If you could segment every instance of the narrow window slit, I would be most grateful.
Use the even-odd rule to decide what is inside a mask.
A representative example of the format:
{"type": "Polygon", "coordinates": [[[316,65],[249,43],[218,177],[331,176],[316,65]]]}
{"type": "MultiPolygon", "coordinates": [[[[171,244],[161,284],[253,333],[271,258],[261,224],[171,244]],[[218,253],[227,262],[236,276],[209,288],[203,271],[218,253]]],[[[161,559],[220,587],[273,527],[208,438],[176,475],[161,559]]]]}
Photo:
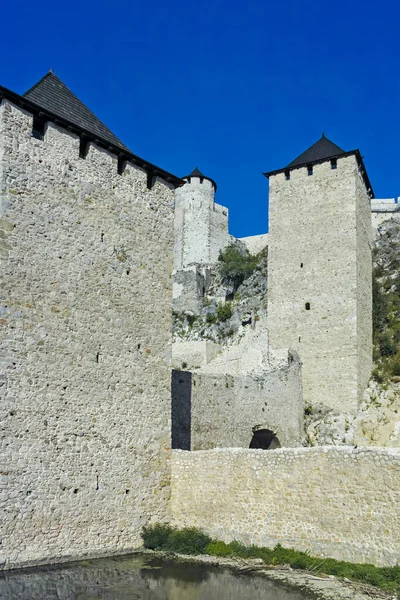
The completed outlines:
{"type": "Polygon", "coordinates": [[[89,140],[83,137],[81,137],[80,140],[79,153],[79,157],[83,159],[85,159],[87,156],[89,148],[89,140]]]}
{"type": "Polygon", "coordinates": [[[309,311],[310,309],[310,304],[311,303],[307,302],[305,304],[305,309],[309,311]]]}
{"type": "Polygon", "coordinates": [[[123,175],[124,172],[126,167],[127,162],[123,157],[119,156],[118,159],[118,173],[119,175],[123,175]]]}
{"type": "Polygon", "coordinates": [[[44,139],[44,135],[45,123],[44,119],[36,115],[33,116],[32,131],[32,136],[37,139],[39,140],[43,140],[44,139]]]}

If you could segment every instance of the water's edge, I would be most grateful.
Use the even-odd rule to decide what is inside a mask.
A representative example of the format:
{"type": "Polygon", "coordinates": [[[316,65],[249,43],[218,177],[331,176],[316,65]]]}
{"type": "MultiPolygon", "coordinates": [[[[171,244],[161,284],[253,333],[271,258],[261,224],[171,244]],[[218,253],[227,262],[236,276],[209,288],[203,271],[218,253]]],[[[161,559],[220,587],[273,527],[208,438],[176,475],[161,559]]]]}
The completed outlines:
{"type": "MultiPolygon", "coordinates": [[[[285,566],[279,567],[260,567],[259,559],[250,559],[246,560],[206,555],[182,555],[173,553],[173,558],[177,561],[198,563],[230,568],[248,575],[252,574],[265,577],[274,581],[283,583],[292,588],[299,589],[312,595],[317,600],[371,600],[371,597],[387,600],[396,600],[396,596],[391,593],[387,593],[375,587],[348,581],[343,581],[333,576],[325,578],[317,577],[305,571],[292,569],[285,566]]],[[[172,554],[144,549],[140,553],[149,553],[161,558],[171,558],[172,554]]]]}
{"type": "Polygon", "coordinates": [[[28,573],[43,567],[55,568],[59,567],[78,565],[84,561],[107,558],[127,557],[137,555],[147,555],[162,559],[172,560],[178,562],[195,563],[231,569],[245,576],[261,576],[280,583],[292,589],[297,589],[305,592],[317,600],[370,600],[371,596],[385,600],[394,599],[393,594],[386,593],[374,587],[347,581],[342,581],[332,576],[325,578],[316,577],[305,571],[293,570],[286,566],[278,567],[266,567],[260,559],[246,559],[210,556],[211,555],[183,555],[150,550],[142,548],[133,548],[125,551],[105,552],[97,551],[85,553],[78,559],[70,555],[58,556],[53,559],[47,557],[40,560],[28,561],[22,565],[10,566],[6,569],[0,567],[0,578],[8,574],[28,573]]]}

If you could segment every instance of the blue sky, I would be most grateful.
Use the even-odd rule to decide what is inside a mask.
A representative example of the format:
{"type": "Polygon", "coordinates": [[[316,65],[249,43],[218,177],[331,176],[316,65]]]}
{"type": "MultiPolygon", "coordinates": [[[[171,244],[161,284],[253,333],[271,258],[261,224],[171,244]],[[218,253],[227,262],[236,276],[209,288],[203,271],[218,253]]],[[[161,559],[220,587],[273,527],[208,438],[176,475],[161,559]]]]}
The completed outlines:
{"type": "Polygon", "coordinates": [[[238,237],[267,231],[268,182],[261,172],[283,167],[320,137],[321,132],[345,150],[360,148],[377,198],[400,196],[400,162],[398,143],[400,136],[399,3],[392,0],[302,2],[290,0],[284,2],[221,0],[153,2],[76,2],[60,3],[23,1],[2,3],[2,60],[0,64],[0,84],[22,94],[51,68],[134,152],[179,176],[185,175],[196,166],[218,182],[217,201],[230,209],[230,230],[238,237]]]}

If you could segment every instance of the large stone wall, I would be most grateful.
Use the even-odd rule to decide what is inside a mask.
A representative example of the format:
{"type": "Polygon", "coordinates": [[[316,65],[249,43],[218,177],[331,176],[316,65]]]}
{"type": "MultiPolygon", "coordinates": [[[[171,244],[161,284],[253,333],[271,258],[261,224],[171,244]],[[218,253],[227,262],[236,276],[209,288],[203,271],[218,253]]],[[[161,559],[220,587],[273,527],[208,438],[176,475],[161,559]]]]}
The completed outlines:
{"type": "Polygon", "coordinates": [[[372,225],[373,235],[376,236],[377,230],[380,225],[384,222],[392,219],[396,220],[400,220],[400,209],[399,198],[392,198],[388,199],[371,199],[371,219],[372,225]]]}
{"type": "Polygon", "coordinates": [[[304,399],[316,403],[321,403],[339,410],[356,412],[362,389],[370,373],[371,331],[371,271],[367,264],[371,260],[370,235],[367,231],[369,200],[359,174],[355,155],[337,159],[337,168],[332,170],[330,161],[314,165],[313,174],[309,176],[306,167],[292,170],[288,181],[283,173],[270,177],[269,222],[269,279],[268,316],[272,347],[291,347],[298,352],[303,362],[304,399]],[[358,350],[363,345],[363,366],[359,362],[358,350]]]}
{"type": "Polygon", "coordinates": [[[237,540],[247,544],[273,546],[277,544],[309,552],[320,557],[330,557],[353,562],[369,562],[379,565],[395,565],[400,559],[400,514],[398,510],[400,495],[400,450],[371,448],[329,447],[264,450],[220,449],[195,452],[176,450],[172,451],[172,511],[174,523],[179,527],[195,526],[224,541],[237,540]]]}
{"type": "Polygon", "coordinates": [[[362,400],[370,379],[372,368],[372,246],[372,235],[370,201],[362,175],[358,169],[355,181],[356,189],[356,267],[357,285],[356,292],[357,310],[356,314],[357,354],[358,366],[357,379],[358,399],[362,400]]]}
{"type": "Polygon", "coordinates": [[[193,372],[191,398],[192,413],[191,434],[192,450],[202,450],[220,447],[235,447],[248,448],[252,437],[252,428],[258,426],[271,430],[276,434],[282,446],[300,446],[304,436],[304,409],[302,396],[301,367],[298,360],[294,359],[286,368],[274,370],[264,376],[250,376],[212,375],[193,372]]]}
{"type": "Polygon", "coordinates": [[[2,260],[0,289],[4,305],[1,310],[2,348],[1,401],[0,562],[7,567],[43,560],[52,561],[89,554],[117,552],[140,545],[140,529],[149,519],[162,520],[168,514],[170,490],[170,372],[164,356],[170,340],[171,320],[171,284],[173,233],[173,188],[158,178],[151,190],[147,189],[145,172],[128,163],[122,176],[117,173],[117,157],[91,144],[86,159],[79,158],[79,137],[49,123],[43,141],[32,137],[32,115],[3,102],[0,111],[1,190],[0,251],[2,260]]]}

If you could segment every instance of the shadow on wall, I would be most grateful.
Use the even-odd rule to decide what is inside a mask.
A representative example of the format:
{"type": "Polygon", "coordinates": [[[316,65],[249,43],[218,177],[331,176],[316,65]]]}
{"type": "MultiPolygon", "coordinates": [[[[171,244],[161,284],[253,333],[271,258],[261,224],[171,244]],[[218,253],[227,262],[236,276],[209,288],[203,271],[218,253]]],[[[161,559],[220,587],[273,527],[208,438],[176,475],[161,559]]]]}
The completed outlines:
{"type": "Polygon", "coordinates": [[[252,449],[261,449],[270,450],[281,447],[279,440],[275,433],[271,430],[264,428],[260,428],[257,426],[253,428],[253,436],[250,443],[249,448],[252,449]]]}

